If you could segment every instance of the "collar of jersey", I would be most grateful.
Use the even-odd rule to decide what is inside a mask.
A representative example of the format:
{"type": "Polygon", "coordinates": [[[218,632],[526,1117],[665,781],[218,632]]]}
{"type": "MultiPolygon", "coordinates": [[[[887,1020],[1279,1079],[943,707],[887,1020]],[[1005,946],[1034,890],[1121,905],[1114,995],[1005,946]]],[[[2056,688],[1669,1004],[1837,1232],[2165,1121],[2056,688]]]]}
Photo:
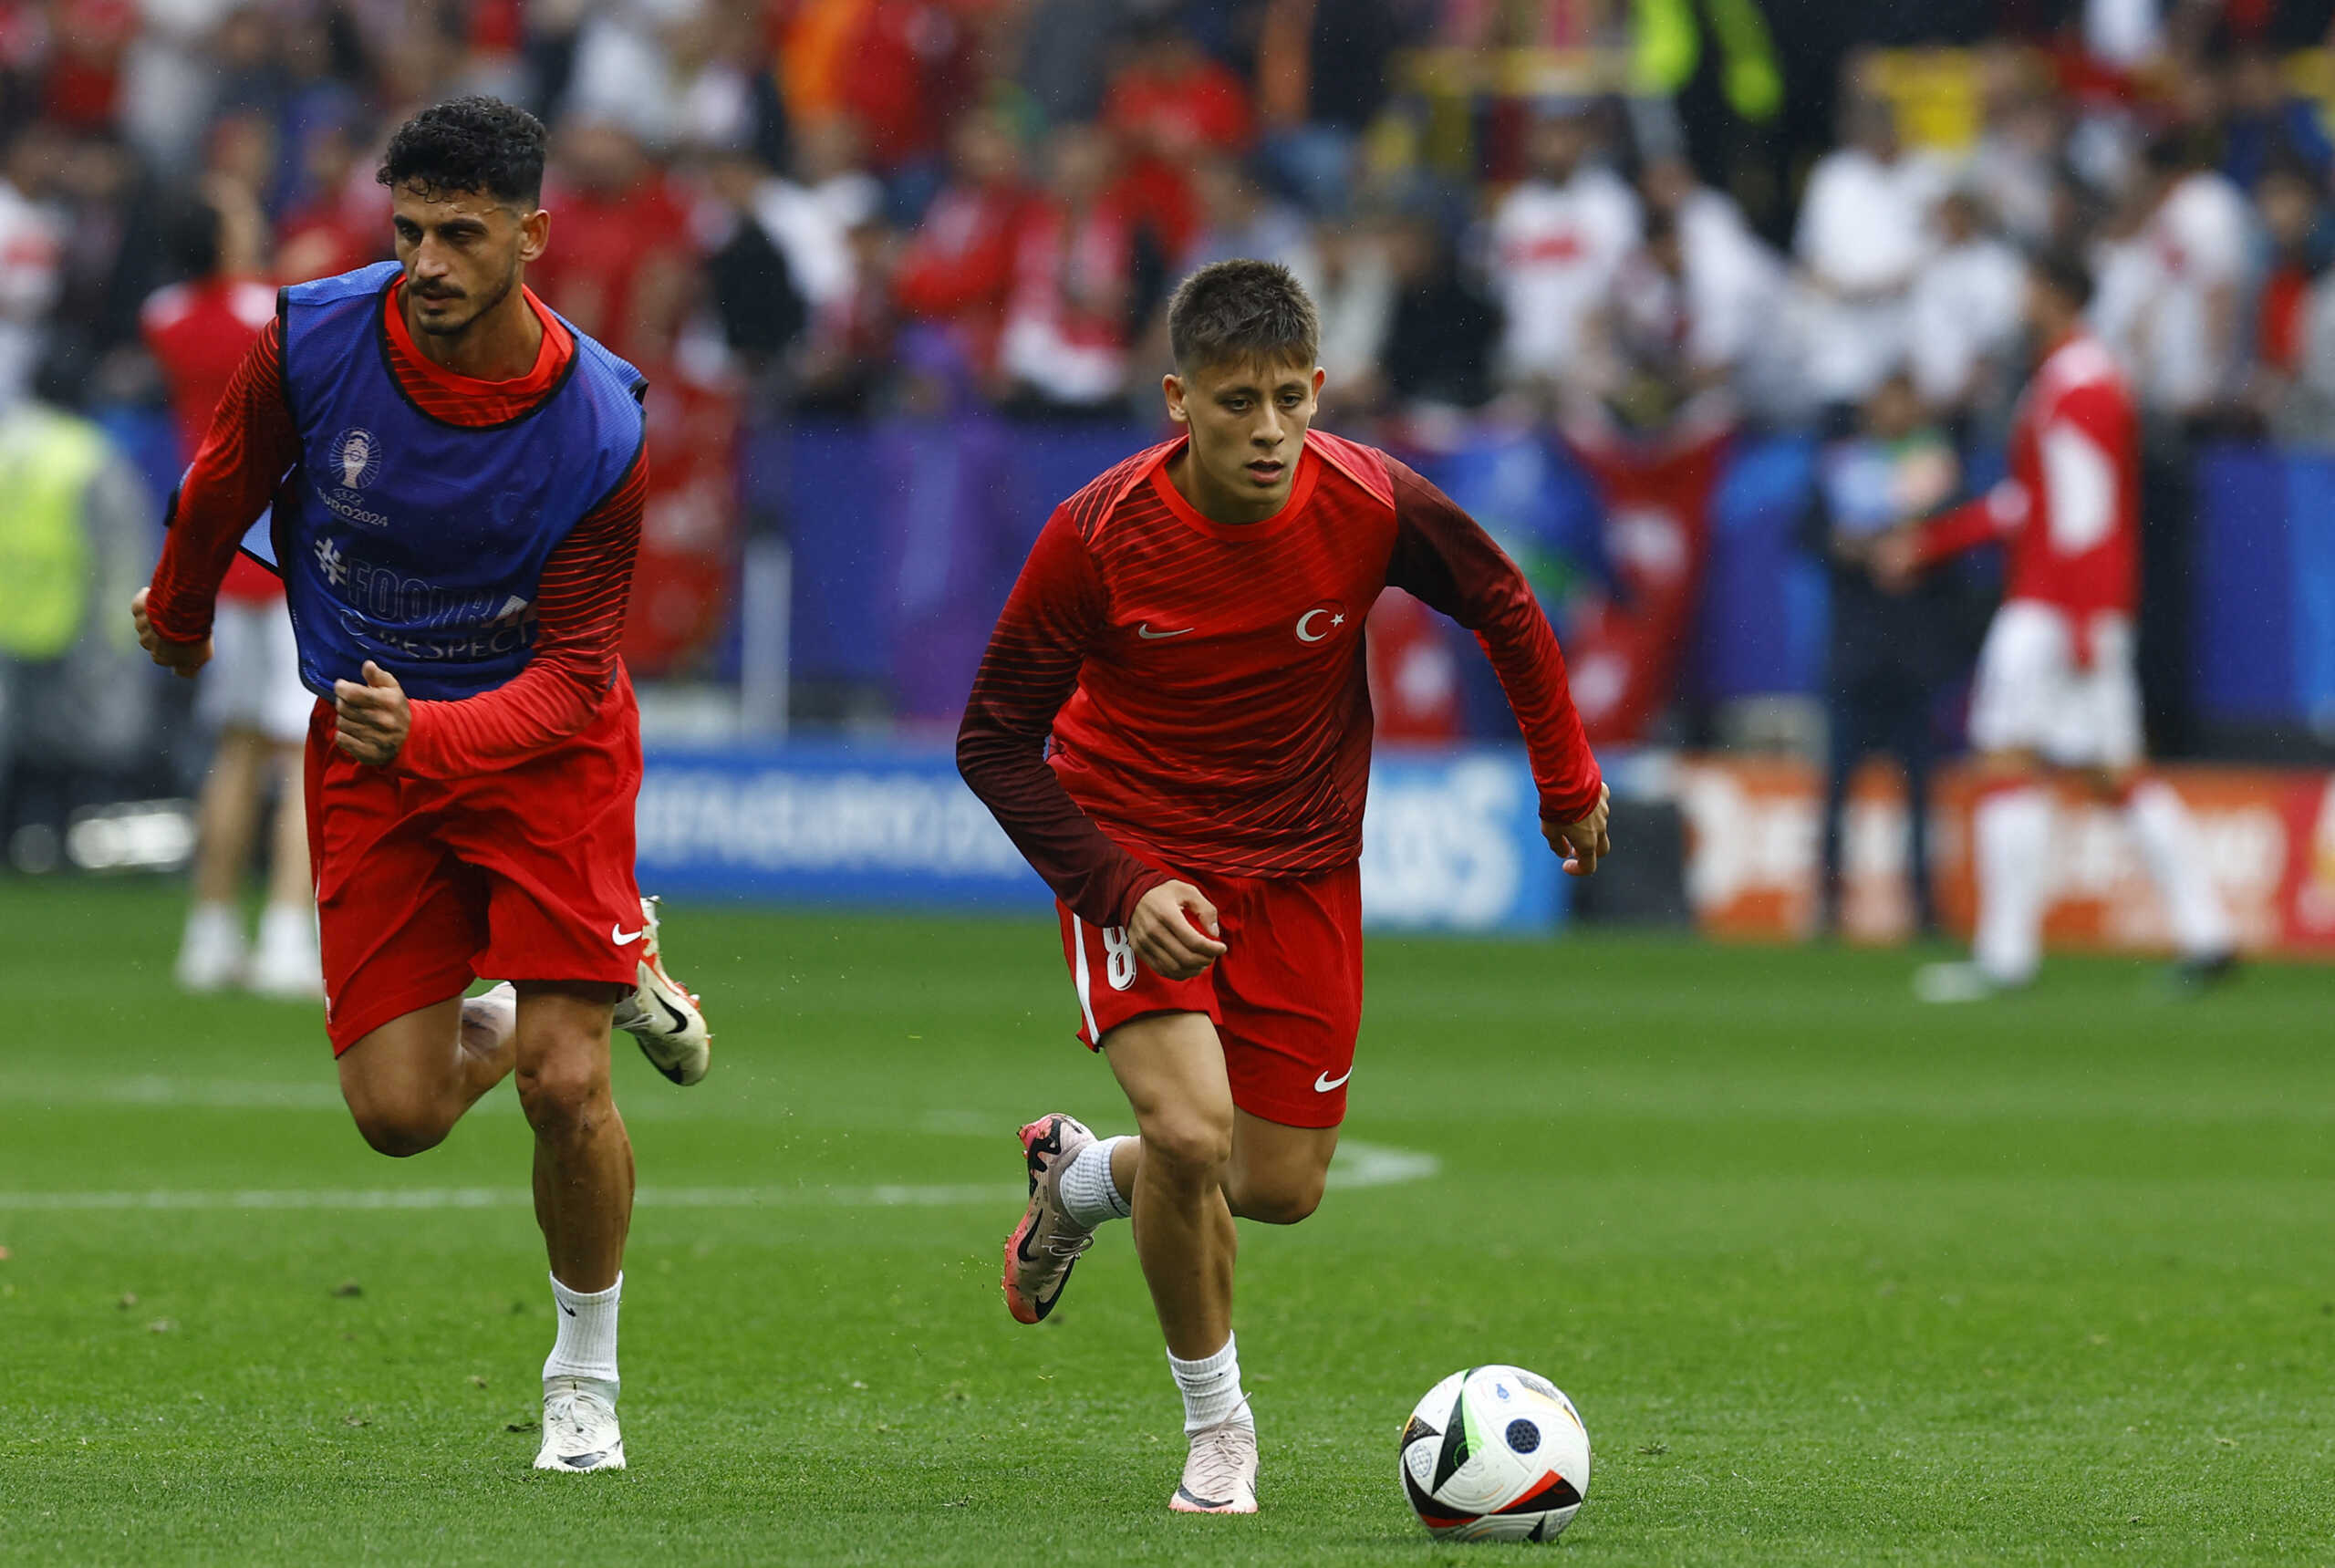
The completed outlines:
{"type": "Polygon", "coordinates": [[[416,375],[447,389],[509,402],[515,407],[531,405],[560,382],[562,370],[574,351],[572,337],[559,318],[524,284],[523,294],[545,329],[535,362],[524,376],[498,380],[470,377],[437,364],[423,354],[414,341],[401,307],[404,279],[397,278],[384,294],[383,320],[393,351],[392,363],[398,372],[416,375]]]}
{"type": "Polygon", "coordinates": [[[1172,514],[1187,525],[1210,537],[1230,541],[1254,541],[1280,532],[1302,513],[1319,473],[1320,461],[1308,447],[1301,450],[1290,494],[1281,508],[1268,517],[1248,524],[1224,524],[1203,515],[1181,494],[1167,473],[1168,465],[1189,442],[1185,436],[1164,452],[1151,471],[1151,483],[1172,514]]]}

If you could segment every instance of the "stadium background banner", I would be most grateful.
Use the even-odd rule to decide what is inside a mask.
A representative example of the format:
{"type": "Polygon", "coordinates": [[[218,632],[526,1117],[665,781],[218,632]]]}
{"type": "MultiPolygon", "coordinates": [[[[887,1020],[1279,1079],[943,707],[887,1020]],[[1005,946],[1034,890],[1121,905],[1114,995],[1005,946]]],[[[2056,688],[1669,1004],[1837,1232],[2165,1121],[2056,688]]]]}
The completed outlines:
{"type": "MultiPolygon", "coordinates": [[[[1045,912],[1051,896],[959,775],[946,748],[874,743],[796,743],[758,750],[649,750],[638,812],[638,865],[642,886],[663,894],[760,902],[1045,912]]],[[[1521,750],[1483,748],[1428,753],[1385,752],[1374,766],[1362,866],[1365,921],[1375,929],[1530,934],[1552,929],[1564,916],[1565,881],[1539,832],[1533,784],[1521,750]]]]}
{"type": "MultiPolygon", "coordinates": [[[[2335,959],[2335,774],[2299,771],[2169,765],[2161,774],[2185,798],[2198,824],[2203,853],[2248,950],[2335,959]]],[[[1815,917],[1821,783],[1813,767],[1790,760],[1697,757],[1679,763],[1671,784],[1685,813],[1688,836],[1687,894],[1698,926],[1709,935],[1732,939],[1788,939],[1806,934],[1815,917]]],[[[2171,946],[2163,911],[2124,831],[2117,807],[2064,787],[2053,838],[2046,939],[2057,947],[2162,952],[2171,946]]],[[[1904,794],[1894,771],[1874,763],[1857,776],[1844,833],[1843,926],[1850,940],[1878,942],[1903,939],[1912,920],[1904,886],[1904,794]]],[[[1977,780],[1966,770],[1948,770],[1935,787],[1934,847],[1941,915],[1951,930],[1967,936],[1976,903],[1967,832],[1977,780]]]]}

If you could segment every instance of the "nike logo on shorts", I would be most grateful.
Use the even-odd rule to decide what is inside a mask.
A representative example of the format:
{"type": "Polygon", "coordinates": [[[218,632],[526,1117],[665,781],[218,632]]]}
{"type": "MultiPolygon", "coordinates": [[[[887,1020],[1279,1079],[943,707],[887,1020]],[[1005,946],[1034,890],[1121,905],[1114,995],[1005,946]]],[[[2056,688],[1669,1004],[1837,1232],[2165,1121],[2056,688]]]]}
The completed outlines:
{"type": "Polygon", "coordinates": [[[1353,1069],[1350,1065],[1345,1074],[1332,1081],[1325,1072],[1318,1075],[1313,1088],[1317,1093],[1329,1093],[1344,1085],[1351,1076],[1353,1069]]]}
{"type": "Polygon", "coordinates": [[[616,945],[624,946],[638,940],[647,933],[645,927],[629,933],[624,933],[618,926],[612,926],[611,932],[612,940],[616,945]]]}
{"type": "Polygon", "coordinates": [[[1154,631],[1146,624],[1138,626],[1138,635],[1140,639],[1151,640],[1168,639],[1187,634],[1197,628],[1190,627],[1169,631],[1154,631]]]}

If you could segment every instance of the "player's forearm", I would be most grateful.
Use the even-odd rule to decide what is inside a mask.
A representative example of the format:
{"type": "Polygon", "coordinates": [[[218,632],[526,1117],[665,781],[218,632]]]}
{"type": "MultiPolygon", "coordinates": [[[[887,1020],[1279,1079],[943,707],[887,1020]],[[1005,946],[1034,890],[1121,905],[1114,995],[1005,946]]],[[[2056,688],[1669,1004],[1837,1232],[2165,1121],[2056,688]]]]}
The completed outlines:
{"type": "Polygon", "coordinates": [[[1985,494],[1923,524],[1917,536],[1918,562],[1926,566],[2000,539],[2024,521],[2029,503],[2024,487],[2009,480],[1985,494]]]}
{"type": "Polygon", "coordinates": [[[1595,806],[1603,777],[1571,695],[1562,650],[1546,618],[1535,602],[1477,630],[1477,638],[1493,666],[1526,742],[1542,817],[1563,823],[1579,822],[1595,806]]]}
{"type": "Polygon", "coordinates": [[[158,634],[173,642],[198,642],[210,632],[215,597],[243,537],[270,503],[279,482],[298,459],[297,431],[282,395],[277,329],[271,324],[239,366],[173,500],[161,555],[150,584],[148,614],[158,634]]]}
{"type": "Polygon", "coordinates": [[[1084,920],[1102,927],[1125,926],[1136,902],[1152,888],[1170,879],[1169,874],[1144,863],[1105,836],[1073,799],[1043,757],[1043,739],[989,722],[978,708],[970,706],[958,739],[957,758],[961,777],[990,811],[1027,861],[1062,901],[1084,920]]]}
{"type": "Polygon", "coordinates": [[[573,670],[538,660],[503,686],[473,697],[447,701],[415,701],[410,703],[410,730],[397,759],[397,770],[418,776],[445,779],[480,775],[538,754],[585,730],[611,689],[606,680],[596,686],[573,670]]]}

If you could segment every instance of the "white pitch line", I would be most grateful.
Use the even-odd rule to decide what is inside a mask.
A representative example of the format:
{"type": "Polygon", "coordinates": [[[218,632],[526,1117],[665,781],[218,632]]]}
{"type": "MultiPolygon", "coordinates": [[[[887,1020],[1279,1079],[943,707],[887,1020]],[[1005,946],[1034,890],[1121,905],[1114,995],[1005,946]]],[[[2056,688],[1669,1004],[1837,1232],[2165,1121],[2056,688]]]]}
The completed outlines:
{"type": "MultiPolygon", "coordinates": [[[[430,1210],[528,1208],[534,1198],[526,1188],[459,1188],[23,1192],[0,1192],[0,1211],[39,1212],[231,1210],[430,1210]]],[[[1020,1184],[882,1184],[824,1188],[734,1187],[641,1188],[635,1199],[642,1207],[673,1209],[833,1208],[904,1208],[1004,1205],[1022,1199],[1026,1189],[1020,1184]]],[[[1340,1148],[1329,1176],[1329,1186],[1348,1189],[1429,1179],[1440,1170],[1434,1155],[1347,1140],[1340,1148]]]]}

